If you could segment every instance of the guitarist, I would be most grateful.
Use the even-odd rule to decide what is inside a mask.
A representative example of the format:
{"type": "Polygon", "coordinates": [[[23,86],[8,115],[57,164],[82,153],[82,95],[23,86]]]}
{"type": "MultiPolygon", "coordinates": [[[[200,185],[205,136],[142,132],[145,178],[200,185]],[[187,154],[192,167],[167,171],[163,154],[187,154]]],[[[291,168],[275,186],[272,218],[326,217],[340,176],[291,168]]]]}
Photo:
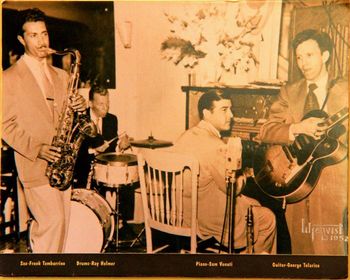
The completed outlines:
{"type": "MultiPolygon", "coordinates": [[[[259,134],[263,142],[278,144],[292,144],[298,134],[305,134],[317,140],[326,132],[328,126],[322,125],[323,119],[311,117],[303,120],[303,116],[311,110],[320,109],[331,115],[348,105],[348,82],[340,79],[333,81],[328,72],[328,65],[331,60],[332,50],[332,42],[327,33],[309,29],[298,33],[292,43],[298,67],[304,77],[296,82],[282,87],[277,101],[271,107],[268,121],[263,126],[259,134]]],[[[336,164],[324,168],[314,189],[308,197],[297,203],[287,205],[286,216],[292,241],[292,254],[341,255],[346,254],[347,236],[346,237],[347,217],[347,159],[336,164]]],[[[347,146],[347,132],[338,139],[347,146]]]]}

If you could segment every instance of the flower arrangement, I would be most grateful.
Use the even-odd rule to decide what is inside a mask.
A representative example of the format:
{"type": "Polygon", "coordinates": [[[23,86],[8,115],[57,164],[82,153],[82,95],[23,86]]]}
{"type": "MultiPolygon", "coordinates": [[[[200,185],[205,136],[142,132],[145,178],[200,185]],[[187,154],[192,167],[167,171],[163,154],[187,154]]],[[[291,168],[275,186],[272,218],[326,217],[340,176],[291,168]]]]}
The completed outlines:
{"type": "Polygon", "coordinates": [[[251,16],[246,16],[242,13],[242,9],[237,5],[229,5],[207,4],[203,5],[200,9],[191,13],[187,12],[179,16],[164,13],[167,19],[170,23],[170,35],[161,43],[161,51],[163,58],[173,62],[176,65],[181,65],[186,68],[193,68],[204,60],[210,60],[214,62],[218,70],[217,81],[219,81],[224,72],[230,72],[234,74],[248,72],[260,63],[254,52],[255,42],[251,37],[256,36],[262,17],[258,12],[251,16]]]}

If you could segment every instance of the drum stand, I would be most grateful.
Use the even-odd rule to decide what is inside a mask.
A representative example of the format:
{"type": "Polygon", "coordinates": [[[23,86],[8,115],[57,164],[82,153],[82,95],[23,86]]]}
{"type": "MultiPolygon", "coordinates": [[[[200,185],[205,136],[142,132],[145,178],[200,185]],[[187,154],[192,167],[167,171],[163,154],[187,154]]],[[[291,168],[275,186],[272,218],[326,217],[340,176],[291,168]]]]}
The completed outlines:
{"type": "MultiPolygon", "coordinates": [[[[107,184],[106,188],[107,188],[105,196],[107,201],[110,205],[114,204],[115,206],[114,210],[115,220],[115,227],[116,225],[115,234],[115,240],[116,252],[118,252],[120,248],[119,231],[119,222],[122,217],[122,215],[120,212],[120,194],[119,192],[120,188],[124,186],[125,185],[120,185],[117,187],[110,188],[107,184]],[[112,199],[113,203],[110,202],[112,199]]],[[[144,229],[143,229],[132,242],[129,248],[132,248],[136,243],[138,241],[142,244],[141,240],[141,236],[144,231],[144,229]]],[[[124,226],[123,224],[124,228],[128,226],[127,222],[124,226]]]]}
{"type": "Polygon", "coordinates": [[[113,189],[107,186],[106,194],[106,198],[107,202],[111,204],[108,198],[108,197],[114,201],[115,201],[114,215],[115,217],[115,228],[116,226],[115,233],[115,240],[116,252],[120,251],[119,250],[119,224],[121,213],[120,215],[119,207],[120,203],[119,198],[119,190],[120,186],[113,188],[113,189]]]}
{"type": "Polygon", "coordinates": [[[145,228],[144,226],[140,232],[133,241],[130,246],[130,248],[133,248],[137,241],[142,245],[144,245],[142,242],[141,237],[144,232],[145,232],[145,228]]]}

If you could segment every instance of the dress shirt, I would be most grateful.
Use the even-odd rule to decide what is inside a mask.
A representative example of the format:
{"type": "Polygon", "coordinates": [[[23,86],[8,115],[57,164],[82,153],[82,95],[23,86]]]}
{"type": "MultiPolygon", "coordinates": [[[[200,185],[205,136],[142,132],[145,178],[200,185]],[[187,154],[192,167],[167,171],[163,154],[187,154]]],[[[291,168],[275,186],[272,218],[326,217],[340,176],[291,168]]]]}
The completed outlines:
{"type": "Polygon", "coordinates": [[[94,110],[90,110],[91,114],[91,120],[95,123],[98,133],[102,135],[102,118],[97,116],[96,115],[93,111],[94,110]]]}
{"type": "MultiPolygon", "coordinates": [[[[101,134],[102,136],[102,118],[97,116],[96,115],[93,111],[94,110],[90,110],[91,120],[95,123],[97,130],[98,134],[101,134]]],[[[98,153],[96,149],[97,148],[93,148],[89,147],[88,149],[88,153],[91,154],[98,154],[98,153]]]]}
{"type": "Polygon", "coordinates": [[[48,98],[46,96],[44,84],[44,79],[42,70],[44,69],[44,71],[51,84],[52,84],[52,79],[48,69],[47,60],[45,59],[41,60],[43,61],[38,61],[38,60],[30,56],[25,53],[23,56],[23,59],[32,73],[42,92],[45,101],[50,110],[51,110],[50,106],[46,98],[48,98]]]}

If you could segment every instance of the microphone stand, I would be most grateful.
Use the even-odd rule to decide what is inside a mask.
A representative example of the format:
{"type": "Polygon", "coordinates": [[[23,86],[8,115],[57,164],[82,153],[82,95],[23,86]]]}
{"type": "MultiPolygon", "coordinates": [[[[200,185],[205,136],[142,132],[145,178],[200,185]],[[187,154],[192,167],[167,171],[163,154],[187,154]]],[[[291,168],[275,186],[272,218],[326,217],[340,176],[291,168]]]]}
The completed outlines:
{"type": "Polygon", "coordinates": [[[227,175],[226,178],[227,197],[227,201],[228,231],[228,253],[234,253],[234,233],[235,217],[236,197],[236,189],[237,185],[236,184],[233,180],[232,175],[227,175]]]}
{"type": "Polygon", "coordinates": [[[235,219],[235,215],[237,184],[236,180],[237,174],[235,173],[241,169],[242,161],[242,148],[241,139],[238,137],[230,137],[227,143],[226,160],[225,164],[226,170],[225,178],[226,184],[226,192],[227,196],[226,203],[226,208],[227,212],[225,214],[223,229],[222,233],[224,235],[226,227],[226,220],[228,217],[228,253],[234,253],[234,237],[235,219]]]}

